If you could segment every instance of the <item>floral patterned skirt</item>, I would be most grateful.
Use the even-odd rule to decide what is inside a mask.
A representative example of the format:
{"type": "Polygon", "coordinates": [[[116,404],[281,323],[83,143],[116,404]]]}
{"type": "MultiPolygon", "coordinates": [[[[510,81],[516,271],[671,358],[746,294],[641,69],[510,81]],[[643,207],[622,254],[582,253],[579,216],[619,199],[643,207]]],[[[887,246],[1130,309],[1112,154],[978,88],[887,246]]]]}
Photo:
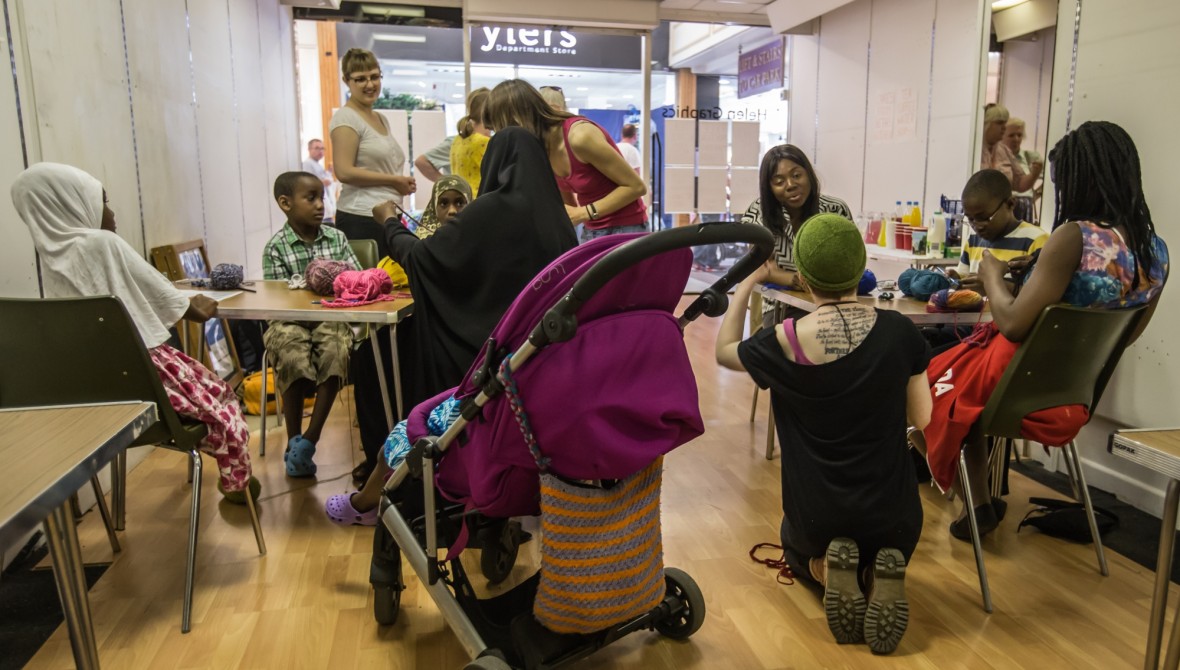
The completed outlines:
{"type": "Polygon", "coordinates": [[[249,430],[243,418],[238,398],[229,385],[204,366],[184,353],[165,344],[149,350],[173,409],[183,418],[198,420],[208,426],[208,434],[199,445],[199,450],[213,456],[217,463],[222,487],[225,492],[239,491],[247,487],[251,471],[248,447],[250,436],[249,430]]]}

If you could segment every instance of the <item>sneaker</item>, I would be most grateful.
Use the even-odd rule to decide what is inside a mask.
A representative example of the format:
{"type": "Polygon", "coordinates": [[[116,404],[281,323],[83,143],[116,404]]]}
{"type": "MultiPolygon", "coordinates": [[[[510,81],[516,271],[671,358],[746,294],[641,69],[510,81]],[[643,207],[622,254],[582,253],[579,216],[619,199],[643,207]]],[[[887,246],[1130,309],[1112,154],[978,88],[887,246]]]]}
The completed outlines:
{"type": "Polygon", "coordinates": [[[882,548],[877,554],[873,567],[873,575],[863,627],[864,638],[874,654],[890,654],[896,649],[908,626],[909,606],[905,595],[904,582],[906,562],[902,552],[893,548],[882,548]]]}
{"type": "Polygon", "coordinates": [[[865,598],[859,587],[857,574],[859,558],[859,549],[853,540],[846,538],[835,538],[830,542],[825,556],[826,570],[826,582],[823,602],[829,628],[837,642],[841,644],[859,643],[863,638],[863,627],[866,608],[865,598]]]}

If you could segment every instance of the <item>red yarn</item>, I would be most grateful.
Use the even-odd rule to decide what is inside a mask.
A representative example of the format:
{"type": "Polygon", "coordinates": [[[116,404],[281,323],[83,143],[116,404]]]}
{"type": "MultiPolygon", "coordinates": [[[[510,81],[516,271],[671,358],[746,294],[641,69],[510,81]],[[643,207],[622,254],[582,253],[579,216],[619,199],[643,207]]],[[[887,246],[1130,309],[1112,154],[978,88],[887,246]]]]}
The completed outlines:
{"type": "Polygon", "coordinates": [[[337,275],[333,283],[334,292],[336,299],[332,301],[321,301],[321,306],[329,308],[340,308],[357,306],[395,299],[389,294],[392,290],[392,282],[388,274],[384,270],[376,269],[368,269],[363,271],[348,270],[337,275]]]}

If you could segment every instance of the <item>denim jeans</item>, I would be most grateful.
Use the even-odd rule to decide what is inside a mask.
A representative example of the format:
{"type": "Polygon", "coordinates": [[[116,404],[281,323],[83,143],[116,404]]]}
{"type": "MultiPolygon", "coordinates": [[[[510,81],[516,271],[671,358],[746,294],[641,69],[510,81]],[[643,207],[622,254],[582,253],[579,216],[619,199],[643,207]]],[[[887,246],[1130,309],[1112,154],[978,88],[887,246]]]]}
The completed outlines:
{"type": "Polygon", "coordinates": [[[648,228],[643,224],[637,224],[635,225],[621,226],[597,230],[583,229],[580,239],[582,243],[605,236],[615,234],[637,233],[646,232],[648,228]]]}

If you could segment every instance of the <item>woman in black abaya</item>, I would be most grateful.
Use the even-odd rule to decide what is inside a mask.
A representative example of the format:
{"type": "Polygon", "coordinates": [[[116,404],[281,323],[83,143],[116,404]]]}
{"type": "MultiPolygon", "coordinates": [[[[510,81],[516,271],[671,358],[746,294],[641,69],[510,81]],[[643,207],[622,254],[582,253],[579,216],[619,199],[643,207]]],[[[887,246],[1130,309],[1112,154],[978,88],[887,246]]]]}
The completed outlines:
{"type": "Polygon", "coordinates": [[[408,409],[444,390],[458,385],[491,332],[514,299],[543,267],[577,244],[547,156],[540,140],[521,128],[511,127],[501,130],[491,139],[482,163],[480,195],[457,216],[428,239],[419,239],[396,220],[392,204],[374,207],[375,219],[386,222],[385,232],[391,257],[405,267],[415,303],[413,314],[399,331],[403,365],[403,389],[408,409]]]}

